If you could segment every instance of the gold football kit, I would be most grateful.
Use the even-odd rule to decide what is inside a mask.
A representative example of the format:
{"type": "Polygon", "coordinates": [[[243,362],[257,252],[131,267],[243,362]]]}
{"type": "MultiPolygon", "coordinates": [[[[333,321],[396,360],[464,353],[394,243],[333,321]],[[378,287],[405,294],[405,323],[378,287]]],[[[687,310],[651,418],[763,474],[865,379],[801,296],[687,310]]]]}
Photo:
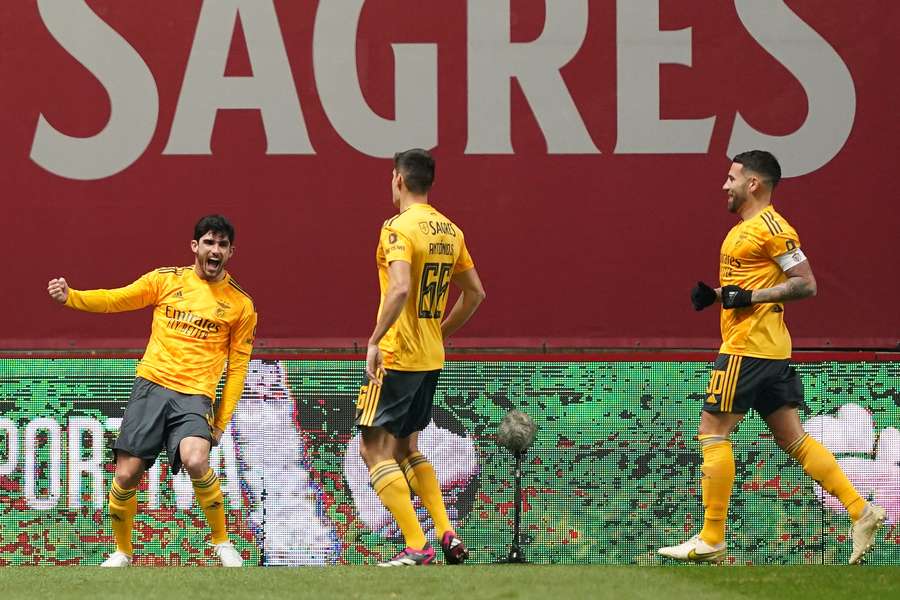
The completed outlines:
{"type": "MultiPolygon", "coordinates": [[[[761,303],[741,308],[721,310],[720,324],[723,342],[711,373],[704,409],[711,412],[745,413],[752,408],[765,417],[784,405],[797,406],[803,403],[802,381],[788,361],[791,355],[791,338],[784,321],[784,306],[780,303],[761,303]]],[[[735,285],[747,290],[770,288],[787,280],[785,271],[805,260],[797,233],[770,204],[753,218],[740,222],[730,230],[722,245],[720,255],[720,286],[735,285]]]]}
{"type": "Polygon", "coordinates": [[[451,279],[456,274],[475,267],[467,248],[462,230],[429,204],[417,203],[383,224],[376,255],[381,292],[380,315],[389,283],[388,271],[390,263],[399,260],[410,264],[410,292],[401,313],[379,344],[384,359],[385,375],[379,384],[364,382],[358,397],[356,419],[357,425],[384,427],[398,437],[405,437],[426,427],[431,418],[433,399],[440,371],[444,364],[444,349],[441,322],[445,316],[451,279]]]}
{"type": "Polygon", "coordinates": [[[241,395],[254,340],[257,318],[253,302],[228,273],[222,281],[209,282],[198,277],[192,267],[166,267],[149,272],[130,285],[116,289],[81,291],[70,289],[65,306],[84,311],[106,313],[128,311],[154,306],[151,335],[145,352],[137,367],[136,375],[169,389],[185,394],[206,396],[214,401],[216,389],[227,360],[227,376],[221,399],[215,407],[214,427],[225,429],[241,395]]]}
{"type": "Polygon", "coordinates": [[[399,259],[411,264],[411,289],[406,303],[399,317],[383,338],[379,345],[383,353],[385,368],[406,371],[423,371],[443,368],[444,348],[440,324],[445,314],[451,277],[457,273],[473,268],[474,264],[467,250],[462,230],[430,205],[417,203],[384,224],[376,252],[382,304],[387,290],[389,263],[399,259]]]}

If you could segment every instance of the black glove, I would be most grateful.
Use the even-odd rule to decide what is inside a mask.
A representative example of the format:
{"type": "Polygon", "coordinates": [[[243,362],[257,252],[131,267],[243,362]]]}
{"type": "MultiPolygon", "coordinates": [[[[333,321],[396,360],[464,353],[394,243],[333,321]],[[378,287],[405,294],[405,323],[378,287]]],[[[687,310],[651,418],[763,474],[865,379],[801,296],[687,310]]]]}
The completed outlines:
{"type": "Polygon", "coordinates": [[[743,289],[735,285],[723,286],[721,291],[723,307],[726,309],[740,308],[749,306],[753,303],[751,301],[752,291],[743,289]]]}
{"type": "Polygon", "coordinates": [[[714,303],[717,297],[715,290],[704,283],[698,281],[691,292],[691,301],[695,310],[700,311],[714,303]]]}

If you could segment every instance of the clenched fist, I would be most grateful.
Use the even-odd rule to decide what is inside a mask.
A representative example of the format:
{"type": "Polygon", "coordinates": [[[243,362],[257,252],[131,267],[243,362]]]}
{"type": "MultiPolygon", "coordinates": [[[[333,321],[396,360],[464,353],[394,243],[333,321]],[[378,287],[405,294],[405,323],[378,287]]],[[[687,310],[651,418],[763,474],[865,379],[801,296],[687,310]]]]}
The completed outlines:
{"type": "Polygon", "coordinates": [[[66,303],[69,291],[69,286],[64,278],[58,278],[52,279],[48,282],[48,295],[54,300],[62,304],[66,303]]]}

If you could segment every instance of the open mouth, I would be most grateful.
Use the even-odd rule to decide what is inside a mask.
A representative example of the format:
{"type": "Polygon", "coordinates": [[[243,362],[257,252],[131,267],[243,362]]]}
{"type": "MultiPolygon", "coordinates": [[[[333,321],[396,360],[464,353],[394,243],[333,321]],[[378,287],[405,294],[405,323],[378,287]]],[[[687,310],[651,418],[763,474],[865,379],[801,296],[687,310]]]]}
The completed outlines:
{"type": "Polygon", "coordinates": [[[207,261],[207,267],[212,270],[217,270],[219,269],[221,265],[221,261],[219,259],[213,258],[208,258],[207,261]]]}

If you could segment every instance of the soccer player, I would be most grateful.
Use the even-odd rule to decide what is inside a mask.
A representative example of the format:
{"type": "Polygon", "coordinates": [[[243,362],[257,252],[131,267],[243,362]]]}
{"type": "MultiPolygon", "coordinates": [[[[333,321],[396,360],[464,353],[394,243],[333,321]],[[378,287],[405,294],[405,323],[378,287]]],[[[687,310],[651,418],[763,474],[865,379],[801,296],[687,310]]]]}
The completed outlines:
{"type": "Polygon", "coordinates": [[[135,381],[114,448],[116,470],[109,494],[109,511],[117,550],[101,565],[105,567],[128,567],[133,560],[132,529],[137,506],[136,489],[144,471],[152,465],[164,447],[174,475],[184,466],[192,480],[195,494],[211,528],[213,548],[224,566],[240,567],[243,560],[227,537],[223,497],[218,479],[208,463],[211,446],[217,444],[229,422],[242,391],[254,339],[257,317],[252,300],[224,268],[234,253],[234,227],[220,214],[202,217],[195,226],[191,246],[194,256],[194,266],[158,268],[129,285],[118,289],[81,291],[70,289],[64,277],[50,280],[47,291],[52,299],[70,308],[91,312],[120,312],[153,306],[152,330],[147,348],[137,368],[135,381]],[[216,387],[227,361],[227,374],[221,398],[213,410],[216,387]]]}
{"type": "Polygon", "coordinates": [[[398,523],[407,547],[380,567],[429,565],[436,557],[416,516],[409,491],[419,496],[435,524],[436,534],[448,565],[462,563],[469,554],[450,523],[435,470],[417,446],[418,435],[431,421],[433,398],[444,359],[443,341],[457,330],[472,316],[486,295],[465,244],[462,230],[427,202],[434,178],[435,164],[430,154],[420,148],[395,154],[391,186],[393,203],[400,213],[383,224],[376,253],[381,298],[376,325],[367,343],[366,380],[357,399],[356,424],[361,430],[360,454],[367,465],[373,490],[398,523]],[[450,282],[461,288],[460,296],[449,312],[445,312],[450,282]]]}
{"type": "Polygon", "coordinates": [[[774,189],[781,178],[781,167],[772,153],[756,150],[735,155],[723,188],[728,197],[728,210],[741,218],[722,242],[719,264],[720,288],[714,289],[699,281],[690,294],[693,306],[698,311],[720,301],[722,305],[720,324],[723,341],[710,377],[698,432],[703,458],[701,487],[705,513],[702,531],[682,544],[658,549],[659,554],[681,561],[719,562],[726,556],[725,523],[735,472],[735,464],[729,435],[750,409],[755,409],[767,424],[777,444],[801,464],[805,472],[842,503],[852,520],[851,535],[853,546],[849,562],[856,565],[872,547],[886,511],[861,497],[843,472],[830,451],[804,431],[796,408],[803,403],[802,379],[790,365],[791,339],[784,322],[784,303],[816,295],[816,281],[797,234],[771,204],[774,189]]]}

